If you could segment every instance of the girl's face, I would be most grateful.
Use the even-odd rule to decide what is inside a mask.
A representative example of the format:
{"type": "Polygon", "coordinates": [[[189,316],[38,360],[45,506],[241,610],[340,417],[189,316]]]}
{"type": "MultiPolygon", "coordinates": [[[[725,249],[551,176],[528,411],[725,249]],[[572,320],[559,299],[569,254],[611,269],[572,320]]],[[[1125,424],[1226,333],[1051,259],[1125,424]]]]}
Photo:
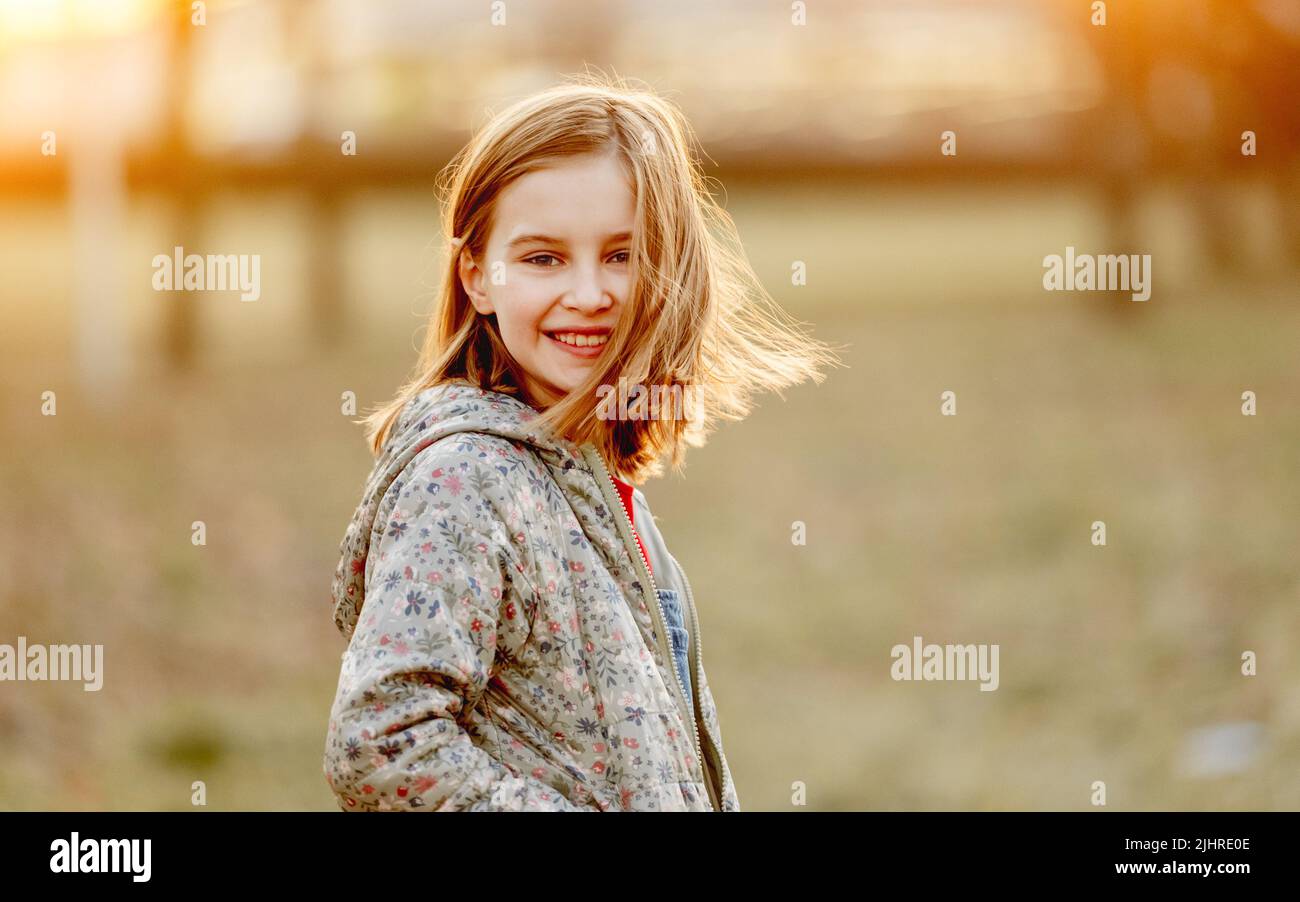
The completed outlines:
{"type": "Polygon", "coordinates": [[[473,261],[466,252],[458,262],[461,282],[479,314],[495,314],[502,340],[527,377],[526,389],[533,401],[547,407],[581,384],[599,357],[628,297],[630,284],[629,265],[636,199],[621,159],[612,154],[589,154],[557,160],[516,180],[497,198],[484,261],[473,261]]]}

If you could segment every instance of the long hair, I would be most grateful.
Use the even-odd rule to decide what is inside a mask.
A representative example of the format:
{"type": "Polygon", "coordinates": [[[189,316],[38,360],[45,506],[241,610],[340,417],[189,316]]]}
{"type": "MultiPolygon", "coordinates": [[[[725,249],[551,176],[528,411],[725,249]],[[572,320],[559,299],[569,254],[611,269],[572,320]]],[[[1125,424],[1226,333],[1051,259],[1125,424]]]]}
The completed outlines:
{"type": "Polygon", "coordinates": [[[495,201],[512,182],[558,158],[614,152],[623,162],[635,189],[635,219],[630,256],[630,290],[606,348],[585,383],[540,411],[536,427],[577,444],[592,442],[615,474],[636,483],[661,472],[665,456],[680,470],[685,446],[701,446],[718,420],[739,420],[749,413],[755,392],[781,389],[808,379],[822,382],[821,366],[838,363],[830,347],[810,337],[769,297],[746,260],[733,221],[712,197],[693,151],[694,135],[678,107],[646,88],[632,86],[626,79],[584,73],[518,102],[491,118],[454,157],[438,179],[448,254],[437,300],[414,373],[393,399],[363,418],[373,454],[379,454],[404,406],[421,391],[457,378],[528,402],[523,375],[501,338],[495,317],[476,312],[458,276],[458,256],[466,252],[487,271],[484,254],[492,224],[495,201]],[[621,383],[642,387],[667,401],[667,409],[645,417],[645,394],[640,394],[641,416],[606,416],[597,409],[600,397],[612,406],[611,388],[621,383]],[[692,410],[683,412],[682,398],[690,399],[692,410]]]}

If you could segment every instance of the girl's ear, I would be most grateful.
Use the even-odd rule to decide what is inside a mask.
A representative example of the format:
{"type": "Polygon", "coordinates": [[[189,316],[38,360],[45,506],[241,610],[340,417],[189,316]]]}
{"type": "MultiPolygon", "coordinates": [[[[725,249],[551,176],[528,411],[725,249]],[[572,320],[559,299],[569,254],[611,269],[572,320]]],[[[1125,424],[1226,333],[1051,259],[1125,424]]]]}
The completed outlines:
{"type": "Polygon", "coordinates": [[[458,259],[458,274],[464,290],[475,308],[480,314],[489,315],[495,312],[492,302],[485,289],[485,274],[482,268],[475,263],[468,249],[462,247],[458,259]]]}

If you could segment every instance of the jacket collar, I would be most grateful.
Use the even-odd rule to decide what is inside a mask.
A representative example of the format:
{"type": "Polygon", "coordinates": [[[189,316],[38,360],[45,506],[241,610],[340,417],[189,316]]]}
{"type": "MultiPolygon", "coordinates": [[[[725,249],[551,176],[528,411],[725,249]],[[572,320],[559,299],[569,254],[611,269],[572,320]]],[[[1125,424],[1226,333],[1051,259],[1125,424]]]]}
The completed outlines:
{"type": "Polygon", "coordinates": [[[632,494],[636,530],[640,537],[647,556],[650,560],[656,583],[660,588],[672,589],[681,597],[685,598],[685,589],[678,578],[677,571],[654,517],[644,496],[639,489],[634,488],[632,494]]]}

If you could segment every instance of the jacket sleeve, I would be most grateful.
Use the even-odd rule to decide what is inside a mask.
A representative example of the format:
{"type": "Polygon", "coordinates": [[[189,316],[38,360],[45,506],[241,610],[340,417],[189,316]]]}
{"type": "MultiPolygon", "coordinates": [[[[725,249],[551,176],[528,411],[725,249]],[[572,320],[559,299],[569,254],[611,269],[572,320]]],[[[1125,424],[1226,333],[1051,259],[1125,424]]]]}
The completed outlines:
{"type": "Polygon", "coordinates": [[[516,569],[506,529],[479,492],[467,492],[466,486],[498,475],[474,456],[428,450],[415,458],[388,490],[397,497],[380,504],[382,538],[376,537],[363,608],[343,661],[329,725],[324,766],[327,780],[344,810],[585,810],[530,774],[517,774],[473,742],[456,717],[476,704],[492,676],[498,643],[521,643],[528,633],[527,619],[509,584],[516,569]]]}

